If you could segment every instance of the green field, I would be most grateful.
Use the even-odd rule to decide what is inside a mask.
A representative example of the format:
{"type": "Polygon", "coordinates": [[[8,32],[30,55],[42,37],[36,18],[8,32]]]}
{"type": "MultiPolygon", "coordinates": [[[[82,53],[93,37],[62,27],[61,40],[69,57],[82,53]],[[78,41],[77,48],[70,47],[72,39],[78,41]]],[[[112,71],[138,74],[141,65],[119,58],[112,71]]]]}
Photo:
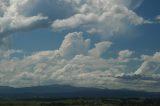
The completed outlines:
{"type": "Polygon", "coordinates": [[[39,99],[35,100],[37,99],[31,100],[33,99],[27,100],[0,100],[0,106],[160,106],[160,99],[142,99],[144,98],[139,99],[133,98],[135,99],[113,99],[97,98],[92,99],[86,98],[76,98],[74,99],[47,99],[49,100],[45,99],[46,100],[42,99],[39,99]]]}

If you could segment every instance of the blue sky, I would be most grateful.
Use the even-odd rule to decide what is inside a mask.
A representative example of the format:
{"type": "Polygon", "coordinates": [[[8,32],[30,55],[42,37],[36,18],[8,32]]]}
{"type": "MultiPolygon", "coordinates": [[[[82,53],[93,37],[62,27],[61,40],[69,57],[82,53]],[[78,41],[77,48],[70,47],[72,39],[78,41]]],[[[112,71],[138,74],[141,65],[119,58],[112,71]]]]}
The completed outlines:
{"type": "Polygon", "coordinates": [[[160,82],[159,83],[160,75],[160,45],[159,41],[160,37],[160,13],[159,0],[99,0],[95,1],[89,0],[48,0],[44,1],[36,0],[27,0],[23,1],[17,0],[0,0],[0,55],[0,69],[2,82],[1,85],[14,86],[14,87],[37,86],[41,79],[42,85],[57,84],[67,84],[73,86],[118,89],[124,88],[127,89],[151,91],[159,92],[160,82]]]}
{"type": "MultiPolygon", "coordinates": [[[[113,49],[122,49],[129,48],[132,50],[136,50],[137,52],[150,54],[155,52],[159,50],[160,49],[159,42],[159,37],[160,33],[159,29],[160,25],[159,23],[154,23],[156,24],[147,24],[135,27],[132,29],[128,29],[133,31],[131,32],[126,31],[126,32],[122,34],[122,38],[121,36],[110,38],[108,38],[114,41],[112,42],[116,42],[116,44],[113,49]]],[[[14,33],[13,36],[10,38],[12,39],[11,48],[16,49],[22,49],[26,51],[33,52],[47,50],[51,50],[59,48],[60,45],[63,40],[64,37],[69,31],[54,32],[51,28],[40,28],[42,29],[38,29],[30,31],[24,32],[25,31],[14,33]]],[[[138,15],[142,16],[147,19],[154,20],[154,19],[159,13],[160,12],[159,7],[160,1],[156,0],[154,2],[152,1],[148,1],[144,0],[140,7],[134,10],[138,15]]],[[[94,44],[99,39],[95,33],[95,37],[92,37],[94,44]]],[[[75,29],[76,32],[79,29],[75,29]]],[[[118,34],[114,36],[116,36],[119,34],[117,33],[118,34]]]]}

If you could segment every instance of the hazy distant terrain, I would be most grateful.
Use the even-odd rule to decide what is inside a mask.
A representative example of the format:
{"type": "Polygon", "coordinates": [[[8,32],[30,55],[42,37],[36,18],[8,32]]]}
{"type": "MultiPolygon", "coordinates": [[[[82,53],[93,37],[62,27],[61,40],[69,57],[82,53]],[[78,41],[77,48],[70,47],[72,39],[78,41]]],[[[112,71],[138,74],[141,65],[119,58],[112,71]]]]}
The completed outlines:
{"type": "Polygon", "coordinates": [[[42,86],[32,87],[20,88],[4,87],[0,87],[0,98],[4,99],[5,98],[9,98],[13,99],[18,98],[16,99],[40,98],[67,98],[88,97],[97,97],[118,98],[137,98],[141,97],[146,98],[158,98],[160,97],[160,93],[156,92],[151,92],[137,91],[121,89],[117,90],[104,89],[90,88],[80,87],[76,87],[64,85],[52,85],[48,86],[42,86]]]}

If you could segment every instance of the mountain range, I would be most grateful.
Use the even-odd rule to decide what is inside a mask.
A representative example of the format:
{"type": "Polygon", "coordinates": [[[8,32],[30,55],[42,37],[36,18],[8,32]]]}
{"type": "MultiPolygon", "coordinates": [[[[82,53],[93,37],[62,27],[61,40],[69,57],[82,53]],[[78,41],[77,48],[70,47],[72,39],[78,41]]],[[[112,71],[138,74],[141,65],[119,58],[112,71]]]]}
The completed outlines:
{"type": "Polygon", "coordinates": [[[19,99],[36,98],[75,98],[84,97],[88,98],[97,97],[117,98],[135,98],[139,97],[152,98],[159,98],[160,96],[160,92],[153,92],[137,91],[122,89],[117,90],[105,89],[90,88],[80,87],[76,87],[65,85],[49,85],[47,86],[39,86],[33,87],[15,88],[11,87],[3,86],[0,87],[0,98],[10,98],[19,99]]]}

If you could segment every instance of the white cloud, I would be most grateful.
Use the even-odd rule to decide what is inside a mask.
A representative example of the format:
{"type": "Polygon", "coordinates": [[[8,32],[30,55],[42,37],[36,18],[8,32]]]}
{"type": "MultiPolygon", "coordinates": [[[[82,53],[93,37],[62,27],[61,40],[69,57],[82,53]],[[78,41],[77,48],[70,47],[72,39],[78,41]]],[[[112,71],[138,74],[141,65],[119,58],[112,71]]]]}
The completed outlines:
{"type": "Polygon", "coordinates": [[[144,20],[144,19],[136,14],[132,9],[135,5],[137,5],[141,4],[142,0],[138,1],[128,0],[95,0],[97,1],[89,0],[53,0],[55,1],[49,0],[22,0],[24,1],[18,0],[0,0],[0,44],[5,43],[2,39],[15,32],[20,31],[27,31],[43,27],[43,28],[47,28],[51,26],[51,23],[54,30],[69,29],[76,28],[78,27],[83,29],[90,33],[99,33],[103,35],[108,36],[113,35],[113,34],[118,32],[118,33],[122,32],[127,29],[128,29],[128,26],[137,25],[143,24],[144,20]]]}
{"type": "Polygon", "coordinates": [[[129,50],[123,50],[119,52],[119,58],[124,58],[122,59],[129,58],[133,53],[133,52],[129,50]]]}
{"type": "MultiPolygon", "coordinates": [[[[106,41],[100,42],[96,44],[94,48],[90,48],[90,39],[84,39],[82,33],[74,32],[66,35],[63,42],[58,50],[44,51],[32,54],[33,55],[25,56],[23,58],[24,53],[23,51],[17,50],[0,51],[0,75],[1,85],[21,87],[26,86],[54,84],[68,84],[76,86],[81,86],[103,88],[119,89],[121,88],[141,90],[152,91],[152,90],[159,91],[160,67],[160,53],[158,52],[151,56],[143,55],[141,61],[144,61],[141,66],[136,72],[128,70],[127,66],[134,57],[132,57],[133,52],[129,50],[123,50],[118,53],[118,57],[112,57],[105,59],[101,57],[110,47],[112,44],[112,42],[106,41]]],[[[136,14],[133,9],[137,8],[141,4],[143,0],[137,1],[133,4],[133,0],[52,0],[54,1],[48,0],[0,0],[0,44],[7,42],[8,33],[9,34],[19,31],[31,30],[35,28],[46,27],[50,26],[50,22],[53,22],[52,27],[56,30],[78,28],[85,30],[90,33],[99,33],[103,35],[107,36],[122,32],[130,26],[134,26],[146,23],[146,20],[136,14]]]]}
{"type": "Polygon", "coordinates": [[[119,55],[118,60],[121,61],[128,62],[130,60],[133,53],[132,51],[128,50],[123,50],[119,52],[118,55],[119,55]]]}
{"type": "Polygon", "coordinates": [[[156,20],[160,20],[160,16],[159,14],[156,18],[156,20]]]}
{"type": "Polygon", "coordinates": [[[20,54],[24,52],[21,50],[15,50],[11,49],[13,50],[1,50],[0,53],[0,59],[5,58],[3,59],[10,58],[12,55],[16,54],[20,54]]]}
{"type": "MultiPolygon", "coordinates": [[[[100,57],[102,53],[110,47],[112,43],[108,41],[95,44],[95,48],[90,48],[90,40],[84,39],[82,33],[74,32],[75,33],[70,33],[66,35],[62,44],[58,50],[37,52],[31,55],[25,56],[22,58],[12,55],[21,54],[25,54],[19,50],[14,50],[3,52],[1,52],[2,56],[0,62],[0,72],[1,86],[8,86],[21,87],[41,85],[56,84],[66,84],[75,86],[86,87],[106,88],[115,89],[119,89],[123,88],[128,89],[152,91],[154,89],[154,91],[159,91],[159,89],[155,89],[160,86],[159,83],[160,76],[158,68],[154,67],[152,72],[148,71],[150,70],[143,71],[143,74],[135,74],[134,69],[132,72],[126,68],[130,61],[126,62],[119,60],[119,56],[125,60],[126,59],[131,59],[132,52],[128,50],[123,50],[119,52],[120,55],[115,58],[111,57],[106,59],[100,57]]],[[[155,53],[151,58],[145,58],[150,60],[144,60],[147,61],[152,61],[156,62],[156,66],[159,67],[159,53],[155,53]]],[[[153,65],[147,64],[148,68],[153,65]]],[[[148,69],[147,67],[142,69],[148,69]]]]}
{"type": "Polygon", "coordinates": [[[44,0],[46,1],[38,0],[22,0],[24,1],[18,0],[0,0],[0,20],[1,18],[0,25],[0,32],[1,34],[5,32],[7,32],[11,30],[14,32],[15,27],[19,30],[26,28],[27,30],[29,27],[36,26],[36,28],[43,27],[47,27],[51,24],[48,22],[53,20],[65,18],[72,14],[73,14],[72,8],[69,4],[62,0],[53,0],[55,1],[49,0],[44,0]],[[46,24],[44,25],[39,25],[39,23],[46,24]],[[65,12],[62,14],[58,14],[62,12],[65,12]],[[5,27],[9,27],[8,29],[5,27]],[[23,28],[20,27],[24,26],[23,27],[23,28]],[[41,14],[43,15],[38,15],[41,14]]]}
{"type": "Polygon", "coordinates": [[[102,42],[95,44],[95,48],[94,48],[89,51],[89,55],[93,56],[94,57],[98,57],[98,58],[109,48],[112,44],[112,43],[108,41],[103,41],[105,42],[102,42]]]}
{"type": "Polygon", "coordinates": [[[0,46],[6,43],[6,40],[5,43],[3,39],[6,39],[10,34],[15,32],[18,31],[33,30],[34,28],[38,28],[43,26],[47,24],[48,17],[38,14],[30,16],[25,14],[29,7],[33,2],[33,4],[36,2],[29,0],[22,0],[24,1],[16,0],[0,0],[0,46]]]}
{"type": "Polygon", "coordinates": [[[151,56],[146,59],[145,60],[140,67],[135,73],[135,74],[148,75],[156,74],[160,74],[160,53],[158,52],[156,53],[152,56],[151,56]]]}
{"type": "Polygon", "coordinates": [[[33,30],[39,28],[46,28],[50,27],[50,21],[52,21],[56,19],[59,19],[64,18],[73,13],[71,10],[72,10],[69,5],[65,2],[60,0],[53,0],[55,1],[49,0],[44,0],[46,1],[40,0],[22,0],[24,1],[18,0],[0,0],[0,47],[3,43],[7,43],[2,41],[4,40],[2,39],[6,39],[8,36],[9,35],[18,31],[28,31],[33,30]],[[58,14],[61,13],[64,12],[63,14],[58,14]]]}
{"type": "Polygon", "coordinates": [[[79,27],[84,29],[91,33],[96,33],[94,32],[100,33],[104,35],[111,35],[115,33],[124,31],[128,26],[129,25],[136,25],[143,24],[144,20],[144,19],[136,14],[136,13],[129,9],[130,5],[129,6],[130,2],[125,0],[126,1],[114,0],[95,0],[97,1],[89,0],[82,0],[78,2],[79,1],[73,0],[67,0],[67,2],[71,3],[77,12],[73,15],[68,18],[62,19],[57,19],[57,20],[53,22],[52,26],[54,29],[55,30],[64,29],[75,28],[79,27]]]}
{"type": "MultiPolygon", "coordinates": [[[[12,86],[20,87],[25,86],[29,86],[38,85],[40,80],[42,84],[68,84],[80,86],[92,86],[94,85],[90,85],[95,81],[99,81],[97,80],[102,78],[100,77],[105,77],[109,76],[110,77],[116,74],[117,73],[121,73],[125,66],[121,64],[116,63],[116,61],[112,61],[103,59],[99,57],[89,56],[88,53],[90,51],[96,51],[101,50],[101,53],[97,55],[99,55],[103,52],[102,48],[109,48],[111,44],[111,42],[102,42],[98,44],[96,44],[96,48],[94,48],[90,50],[89,48],[90,44],[90,40],[88,39],[84,39],[81,33],[73,32],[75,33],[70,33],[65,37],[63,42],[59,49],[59,50],[39,52],[25,57],[21,59],[12,58],[8,59],[6,58],[1,60],[0,63],[0,68],[2,83],[4,85],[9,84],[12,86]],[[95,80],[92,82],[91,78],[95,80]],[[82,82],[86,80],[86,81],[88,83],[82,82]],[[82,77],[82,81],[81,83],[81,79],[82,77]]],[[[18,51],[14,52],[10,51],[8,56],[13,54],[14,53],[18,53],[18,51]]],[[[99,82],[95,87],[98,86],[97,87],[101,85],[99,82]]]]}
{"type": "Polygon", "coordinates": [[[132,9],[136,9],[141,6],[141,4],[145,1],[143,0],[129,0],[130,2],[131,7],[132,9]]]}
{"type": "Polygon", "coordinates": [[[3,34],[16,31],[19,30],[25,30],[30,29],[37,26],[38,25],[40,25],[42,20],[46,20],[47,18],[48,17],[44,17],[40,15],[29,17],[25,17],[20,15],[16,15],[14,16],[9,16],[1,17],[0,20],[0,24],[1,22],[0,27],[1,25],[0,30],[0,32],[3,34]]]}
{"type": "Polygon", "coordinates": [[[52,24],[53,28],[58,29],[63,29],[64,28],[65,30],[66,27],[70,28],[74,28],[84,24],[86,23],[93,22],[91,21],[95,20],[96,16],[97,17],[96,15],[91,13],[92,14],[83,15],[85,14],[77,14],[72,17],[67,19],[59,20],[54,21],[53,26],[52,24]]]}
{"type": "Polygon", "coordinates": [[[76,55],[85,54],[87,53],[90,46],[90,39],[88,39],[84,40],[82,34],[83,33],[79,33],[75,32],[74,33],[70,33],[66,36],[65,37],[64,41],[62,43],[61,47],[59,49],[61,55],[66,57],[68,58],[72,57],[71,58],[76,55]]]}

